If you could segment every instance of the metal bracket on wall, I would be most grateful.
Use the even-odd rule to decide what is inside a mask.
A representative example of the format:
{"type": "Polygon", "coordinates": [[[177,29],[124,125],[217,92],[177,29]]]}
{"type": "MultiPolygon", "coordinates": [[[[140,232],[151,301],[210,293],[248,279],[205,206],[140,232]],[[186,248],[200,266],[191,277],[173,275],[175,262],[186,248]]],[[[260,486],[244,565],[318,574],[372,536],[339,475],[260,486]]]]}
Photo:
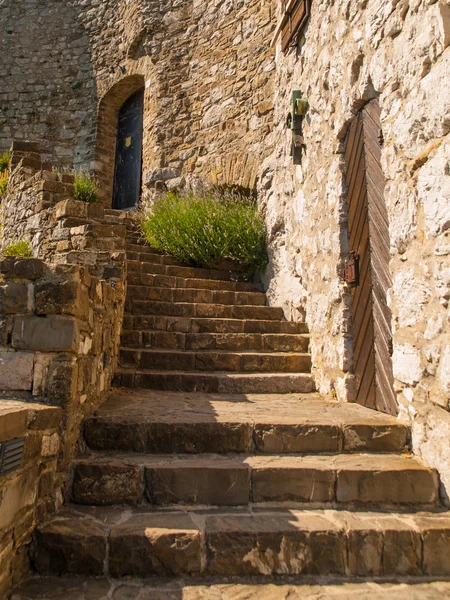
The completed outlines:
{"type": "Polygon", "coordinates": [[[360,280],[360,272],[359,265],[360,257],[356,252],[352,251],[348,260],[345,261],[344,266],[342,270],[341,276],[344,281],[351,287],[355,287],[359,286],[360,280]]]}
{"type": "Polygon", "coordinates": [[[22,437],[0,443],[0,476],[11,472],[21,467],[25,440],[26,438],[22,437]]]}

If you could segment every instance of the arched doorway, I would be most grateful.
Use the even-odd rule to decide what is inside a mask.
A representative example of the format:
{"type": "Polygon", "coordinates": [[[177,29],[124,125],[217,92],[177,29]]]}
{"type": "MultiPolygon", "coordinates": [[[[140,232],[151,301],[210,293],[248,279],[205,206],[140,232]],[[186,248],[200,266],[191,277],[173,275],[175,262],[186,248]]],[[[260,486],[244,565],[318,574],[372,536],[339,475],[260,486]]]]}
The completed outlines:
{"type": "MultiPolygon", "coordinates": [[[[139,93],[144,97],[145,80],[143,75],[136,74],[125,76],[114,84],[105,94],[99,103],[97,121],[97,139],[94,171],[99,184],[99,199],[105,207],[109,208],[112,206],[116,161],[116,150],[118,126],[121,111],[125,108],[128,101],[139,93]]],[[[141,158],[142,156],[142,130],[141,132],[141,158]]],[[[139,190],[142,184],[139,180],[139,190]]]]}
{"type": "Polygon", "coordinates": [[[142,178],[142,147],[143,125],[144,90],[142,89],[133,94],[119,109],[117,131],[114,179],[112,207],[116,209],[128,209],[136,206],[140,199],[142,178]]]}
{"type": "Polygon", "coordinates": [[[356,388],[356,402],[373,409],[392,414],[397,414],[398,408],[393,386],[392,358],[391,312],[387,304],[387,292],[392,284],[389,269],[389,228],[387,211],[384,199],[385,180],[381,165],[382,137],[379,102],[375,99],[366,104],[353,119],[347,135],[345,157],[348,194],[348,213],[349,247],[354,262],[349,270],[352,280],[352,324],[354,348],[354,369],[356,388]]]}

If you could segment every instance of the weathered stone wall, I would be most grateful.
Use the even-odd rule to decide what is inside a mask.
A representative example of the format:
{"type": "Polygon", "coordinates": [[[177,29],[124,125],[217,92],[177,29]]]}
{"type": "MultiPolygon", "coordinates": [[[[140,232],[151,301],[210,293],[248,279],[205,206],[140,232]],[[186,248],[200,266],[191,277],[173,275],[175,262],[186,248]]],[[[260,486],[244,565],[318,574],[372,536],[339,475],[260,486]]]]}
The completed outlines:
{"type": "Polygon", "coordinates": [[[124,278],[125,246],[126,229],[131,220],[127,214],[106,210],[98,202],[90,203],[74,200],[74,175],[61,174],[54,172],[51,164],[42,162],[39,144],[27,142],[14,142],[11,151],[11,173],[2,208],[4,226],[1,244],[4,247],[21,239],[29,240],[34,257],[55,263],[86,265],[91,275],[101,278],[117,280],[123,284],[124,278]]]}
{"type": "Polygon", "coordinates": [[[272,128],[274,55],[269,47],[275,19],[271,1],[237,0],[202,2],[195,0],[172,0],[163,3],[158,0],[87,0],[62,3],[57,0],[39,0],[30,6],[8,0],[0,6],[0,25],[7,33],[2,43],[0,118],[2,125],[0,148],[7,149],[12,138],[42,141],[45,158],[57,163],[94,166],[102,183],[101,191],[106,203],[110,203],[115,147],[115,131],[118,107],[135,88],[145,87],[143,159],[144,180],[150,188],[158,181],[180,181],[180,177],[194,173],[208,181],[255,186],[260,161],[269,153],[265,141],[272,128]]]}
{"type": "MultiPolygon", "coordinates": [[[[26,448],[24,468],[14,475],[0,481],[0,552],[3,578],[0,582],[0,595],[12,582],[12,572],[17,579],[27,571],[27,554],[24,548],[29,543],[32,528],[44,518],[46,513],[59,507],[68,476],[68,467],[78,445],[83,420],[101,404],[109,392],[116,367],[125,298],[125,239],[128,219],[95,203],[89,204],[73,199],[73,176],[54,173],[50,164],[42,163],[38,143],[14,142],[11,161],[12,170],[3,207],[4,219],[3,246],[22,238],[29,241],[35,259],[6,258],[0,261],[0,395],[2,407],[9,408],[18,397],[30,406],[30,411],[38,401],[55,408],[62,421],[60,429],[41,439],[30,433],[33,453],[26,448]]],[[[2,432],[2,415],[0,410],[0,443],[2,432]]]]}
{"type": "Polygon", "coordinates": [[[96,103],[96,91],[91,62],[90,40],[88,33],[79,20],[80,8],[78,2],[61,2],[57,0],[37,0],[33,2],[19,2],[8,0],[0,3],[0,51],[2,58],[0,62],[0,152],[8,150],[12,140],[36,140],[41,142],[45,158],[61,164],[89,165],[95,143],[94,107],[96,103]]]}
{"type": "Polygon", "coordinates": [[[101,402],[109,391],[116,364],[123,308],[123,286],[90,276],[86,268],[75,265],[52,265],[37,259],[21,259],[9,257],[0,261],[2,280],[0,284],[0,392],[2,396],[14,398],[18,394],[24,399],[41,401],[64,409],[65,440],[63,446],[65,466],[78,440],[79,426],[86,414],[90,414],[101,402]]]}
{"type": "Polygon", "coordinates": [[[347,256],[346,199],[343,164],[343,144],[348,125],[361,104],[377,96],[381,105],[384,140],[382,162],[387,181],[385,195],[389,216],[392,260],[390,266],[394,284],[389,299],[393,314],[394,347],[393,364],[402,416],[412,419],[414,449],[440,470],[444,493],[450,489],[450,454],[447,449],[450,430],[450,337],[449,333],[450,213],[450,86],[450,7],[448,1],[429,2],[414,0],[387,3],[376,0],[362,2],[313,0],[311,17],[298,47],[284,55],[277,49],[274,150],[261,169],[260,188],[269,226],[273,276],[269,283],[269,296],[274,303],[282,303],[294,319],[304,313],[311,332],[314,371],[320,391],[335,394],[341,399],[352,399],[352,347],[348,291],[338,275],[343,258],[347,256]],[[311,105],[304,127],[306,149],[301,166],[293,167],[285,124],[293,89],[302,89],[311,105]]]}
{"type": "Polygon", "coordinates": [[[0,480],[0,554],[2,567],[0,577],[0,595],[12,582],[12,573],[16,583],[28,568],[26,547],[31,541],[31,533],[35,525],[43,520],[48,512],[60,507],[69,475],[69,466],[79,443],[82,422],[103,402],[109,392],[116,365],[122,318],[124,293],[123,282],[96,278],[89,275],[87,268],[76,265],[51,265],[37,259],[19,259],[10,257],[0,261],[0,441],[13,439],[22,435],[3,427],[5,418],[13,419],[14,400],[22,399],[21,414],[34,414],[37,401],[47,406],[48,415],[57,415],[57,420],[45,421],[29,425],[31,429],[53,430],[28,433],[22,470],[0,480]]]}
{"type": "Polygon", "coordinates": [[[25,437],[21,467],[0,477],[0,597],[5,598],[9,588],[20,581],[29,571],[29,556],[26,548],[31,542],[31,536],[36,523],[42,520],[48,512],[58,508],[62,502],[60,491],[55,489],[54,481],[57,471],[57,459],[60,447],[61,408],[34,403],[26,403],[12,400],[8,401],[2,400],[0,408],[0,443],[25,437]]]}

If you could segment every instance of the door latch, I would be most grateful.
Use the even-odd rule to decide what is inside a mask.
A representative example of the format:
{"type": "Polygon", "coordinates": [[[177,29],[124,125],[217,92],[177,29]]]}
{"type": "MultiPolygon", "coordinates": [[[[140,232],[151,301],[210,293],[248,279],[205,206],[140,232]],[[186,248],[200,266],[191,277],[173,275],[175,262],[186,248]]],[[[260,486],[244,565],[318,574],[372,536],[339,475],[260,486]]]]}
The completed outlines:
{"type": "Polygon", "coordinates": [[[359,262],[360,256],[354,251],[352,251],[348,260],[345,261],[342,271],[342,277],[345,282],[351,287],[357,287],[360,282],[359,262]]]}

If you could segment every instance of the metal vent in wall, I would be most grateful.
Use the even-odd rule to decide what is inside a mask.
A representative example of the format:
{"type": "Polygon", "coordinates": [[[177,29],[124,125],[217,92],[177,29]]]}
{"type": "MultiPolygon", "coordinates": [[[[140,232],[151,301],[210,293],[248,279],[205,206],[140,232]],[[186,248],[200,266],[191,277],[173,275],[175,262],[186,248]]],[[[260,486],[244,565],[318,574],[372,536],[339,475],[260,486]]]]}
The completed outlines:
{"type": "Polygon", "coordinates": [[[21,467],[25,438],[23,437],[0,443],[0,475],[4,475],[21,467]]]}

